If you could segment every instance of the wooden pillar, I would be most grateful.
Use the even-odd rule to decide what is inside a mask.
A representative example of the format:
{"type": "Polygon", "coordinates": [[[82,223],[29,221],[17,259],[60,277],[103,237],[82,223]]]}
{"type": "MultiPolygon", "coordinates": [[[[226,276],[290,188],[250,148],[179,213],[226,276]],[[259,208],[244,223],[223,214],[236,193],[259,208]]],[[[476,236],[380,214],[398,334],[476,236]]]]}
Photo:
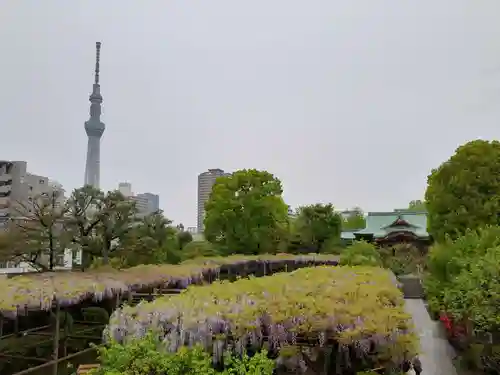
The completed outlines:
{"type": "Polygon", "coordinates": [[[56,321],[55,322],[53,348],[53,355],[52,357],[54,361],[53,370],[53,375],[57,375],[58,373],[58,366],[59,350],[60,328],[60,306],[57,300],[54,302],[56,303],[55,310],[55,317],[56,321]]]}
{"type": "Polygon", "coordinates": [[[63,312],[64,314],[64,331],[63,350],[63,357],[66,357],[67,355],[67,351],[69,336],[70,335],[68,315],[70,314],[67,312],[63,312]]]}
{"type": "Polygon", "coordinates": [[[18,335],[19,331],[19,306],[16,306],[16,315],[14,323],[14,331],[15,335],[18,335]]]}

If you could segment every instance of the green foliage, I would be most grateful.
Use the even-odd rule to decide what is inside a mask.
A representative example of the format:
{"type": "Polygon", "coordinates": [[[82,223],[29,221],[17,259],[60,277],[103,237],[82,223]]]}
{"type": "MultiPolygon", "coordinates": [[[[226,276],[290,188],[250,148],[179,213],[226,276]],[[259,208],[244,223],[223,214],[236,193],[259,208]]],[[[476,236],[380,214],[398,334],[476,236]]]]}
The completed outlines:
{"type": "Polygon", "coordinates": [[[282,199],[282,185],[279,179],[267,172],[251,169],[238,171],[229,176],[221,177],[215,183],[210,197],[206,204],[205,226],[204,233],[206,239],[220,248],[227,254],[231,253],[248,254],[258,254],[275,251],[280,240],[285,234],[288,215],[288,207],[282,199]]]}
{"type": "Polygon", "coordinates": [[[496,329],[500,328],[496,315],[500,316],[500,311],[496,310],[497,293],[500,293],[496,283],[500,281],[497,272],[500,253],[500,227],[493,226],[480,229],[467,231],[465,235],[455,240],[448,239],[442,243],[434,245],[430,250],[428,258],[428,273],[424,284],[431,311],[446,311],[453,314],[456,319],[470,319],[477,329],[496,329]]]}
{"type": "Polygon", "coordinates": [[[351,231],[355,230],[364,229],[366,226],[366,220],[363,211],[359,208],[355,208],[351,214],[347,217],[343,219],[342,226],[342,230],[347,231],[351,231]]]}
{"type": "Polygon", "coordinates": [[[186,231],[180,231],[177,235],[177,240],[179,247],[180,251],[181,250],[188,244],[193,241],[193,238],[192,234],[186,231]]]}
{"type": "Polygon", "coordinates": [[[96,240],[101,244],[100,249],[100,254],[103,258],[104,264],[107,264],[112,251],[116,249],[114,242],[121,240],[130,232],[136,216],[137,210],[134,201],[127,199],[118,191],[110,191],[98,203],[98,208],[97,215],[99,222],[95,228],[96,240]]]}
{"type": "Polygon", "coordinates": [[[172,221],[165,217],[162,211],[159,211],[144,217],[134,225],[132,229],[123,238],[116,252],[116,257],[119,257],[126,266],[135,266],[141,264],[158,264],[169,263],[174,264],[180,261],[180,254],[178,246],[177,231],[172,225],[172,221]]]}
{"type": "Polygon", "coordinates": [[[324,254],[339,255],[345,250],[346,246],[342,241],[341,239],[336,238],[332,238],[325,241],[321,248],[321,253],[324,254]]]}
{"type": "Polygon", "coordinates": [[[102,323],[107,323],[109,320],[109,315],[107,311],[103,308],[99,307],[88,307],[82,309],[82,313],[84,320],[84,321],[102,323]]]}
{"type": "Polygon", "coordinates": [[[272,375],[275,367],[275,363],[267,357],[267,350],[263,350],[250,358],[245,352],[242,357],[234,356],[227,352],[224,362],[225,369],[224,374],[229,375],[272,375]]]}
{"type": "Polygon", "coordinates": [[[342,222],[341,216],[335,212],[332,204],[316,204],[305,206],[298,208],[298,215],[294,223],[294,228],[298,237],[300,238],[302,246],[313,252],[318,252],[322,251],[324,244],[328,241],[338,241],[340,237],[342,222]]]}
{"type": "Polygon", "coordinates": [[[182,251],[181,256],[182,260],[186,260],[204,257],[215,257],[221,255],[219,251],[217,250],[216,246],[207,241],[192,241],[185,245],[182,251]]]}
{"type": "Polygon", "coordinates": [[[171,353],[163,351],[157,336],[150,333],[143,338],[131,340],[127,345],[113,344],[108,348],[100,349],[101,368],[93,371],[91,375],[144,375],[157,374],[180,375],[213,375],[217,374],[232,375],[272,375],[274,367],[274,362],[267,358],[267,353],[263,351],[250,358],[246,354],[241,358],[233,357],[229,353],[225,355],[224,370],[218,371],[212,367],[212,357],[197,346],[191,348],[183,347],[176,353],[171,353]]]}
{"type": "Polygon", "coordinates": [[[498,303],[500,296],[500,247],[490,248],[483,257],[478,258],[470,264],[468,272],[461,272],[453,282],[453,287],[446,290],[444,294],[444,304],[447,308],[447,311],[452,313],[457,320],[462,321],[467,318],[472,321],[476,330],[483,331],[497,331],[500,327],[500,307],[498,303]]]}
{"type": "Polygon", "coordinates": [[[419,200],[413,200],[409,202],[408,210],[413,211],[425,211],[427,210],[426,206],[425,201],[419,200]]]}
{"type": "Polygon", "coordinates": [[[62,221],[65,232],[70,238],[72,243],[82,250],[82,269],[89,267],[95,258],[102,258],[103,264],[107,265],[110,259],[118,249],[117,242],[123,241],[134,226],[137,210],[133,201],[125,198],[120,192],[116,191],[105,193],[91,186],[86,186],[82,188],[75,189],[66,203],[67,213],[62,221]]]}
{"type": "Polygon", "coordinates": [[[340,257],[340,265],[359,266],[382,266],[382,259],[380,254],[376,246],[372,244],[365,241],[356,241],[351,245],[349,246],[341,252],[340,257]]]}
{"type": "Polygon", "coordinates": [[[152,334],[148,334],[145,338],[133,340],[126,345],[114,344],[107,348],[100,349],[100,353],[101,367],[93,372],[94,375],[109,375],[113,374],[134,375],[164,374],[175,375],[205,375],[215,374],[215,370],[211,367],[211,360],[210,356],[199,348],[181,348],[177,354],[172,354],[159,350],[158,339],[152,334]]]}
{"type": "Polygon", "coordinates": [[[448,235],[454,239],[459,237],[469,229],[475,229],[488,225],[499,225],[500,199],[500,142],[494,141],[475,140],[459,147],[451,158],[436,169],[432,171],[428,179],[428,186],[425,196],[426,206],[429,214],[428,219],[428,230],[435,240],[442,243],[448,235]]]}
{"type": "Polygon", "coordinates": [[[420,274],[424,270],[426,262],[426,256],[424,252],[415,246],[408,244],[398,244],[392,247],[382,248],[379,250],[382,257],[382,262],[385,267],[391,269],[395,275],[399,275],[420,274]]]}

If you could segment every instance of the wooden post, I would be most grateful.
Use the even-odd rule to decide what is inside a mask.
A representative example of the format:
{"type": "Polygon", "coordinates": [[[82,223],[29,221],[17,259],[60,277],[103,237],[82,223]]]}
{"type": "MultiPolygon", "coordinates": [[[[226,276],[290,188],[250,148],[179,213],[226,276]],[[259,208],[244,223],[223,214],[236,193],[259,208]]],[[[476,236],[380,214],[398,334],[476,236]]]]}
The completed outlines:
{"type": "Polygon", "coordinates": [[[133,289],[129,288],[128,293],[128,304],[131,305],[133,300],[133,295],[132,290],[133,289]]]}
{"type": "Polygon", "coordinates": [[[58,364],[59,350],[60,328],[60,306],[57,300],[56,299],[55,316],[56,321],[55,324],[55,328],[53,346],[53,356],[52,356],[54,361],[53,368],[53,375],[57,375],[58,373],[58,364]]]}
{"type": "Polygon", "coordinates": [[[17,336],[19,332],[19,306],[16,306],[16,315],[14,323],[14,334],[17,336]]]}
{"type": "Polygon", "coordinates": [[[69,327],[69,322],[68,317],[69,313],[67,312],[65,312],[64,318],[65,316],[64,323],[64,332],[63,351],[63,357],[65,357],[68,355],[67,352],[68,342],[70,334],[69,327]]]}
{"type": "Polygon", "coordinates": [[[0,314],[0,339],[3,335],[3,330],[4,318],[2,314],[0,314]]]}

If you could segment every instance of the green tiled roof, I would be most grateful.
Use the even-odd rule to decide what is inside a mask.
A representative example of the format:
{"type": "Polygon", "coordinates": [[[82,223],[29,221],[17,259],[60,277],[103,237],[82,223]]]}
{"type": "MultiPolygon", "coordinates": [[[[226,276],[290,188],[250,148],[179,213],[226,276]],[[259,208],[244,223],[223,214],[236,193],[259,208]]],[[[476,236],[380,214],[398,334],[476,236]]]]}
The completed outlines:
{"type": "Polygon", "coordinates": [[[366,221],[366,228],[354,233],[359,235],[368,234],[373,234],[374,238],[381,238],[386,236],[392,232],[404,230],[412,232],[419,237],[428,237],[429,235],[427,231],[427,213],[425,212],[397,211],[399,212],[372,212],[367,214],[366,221]],[[402,220],[407,222],[408,226],[401,227],[401,226],[392,227],[390,226],[398,220],[402,220]]]}

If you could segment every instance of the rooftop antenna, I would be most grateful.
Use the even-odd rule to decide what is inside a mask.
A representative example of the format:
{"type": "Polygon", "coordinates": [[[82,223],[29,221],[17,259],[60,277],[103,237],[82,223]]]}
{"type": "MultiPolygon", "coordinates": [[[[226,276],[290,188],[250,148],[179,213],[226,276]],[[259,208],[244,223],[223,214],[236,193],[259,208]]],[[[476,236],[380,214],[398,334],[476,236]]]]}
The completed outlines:
{"type": "Polygon", "coordinates": [[[101,42],[96,42],[96,55],[95,74],[95,84],[99,84],[99,80],[100,56],[101,42]]]}

